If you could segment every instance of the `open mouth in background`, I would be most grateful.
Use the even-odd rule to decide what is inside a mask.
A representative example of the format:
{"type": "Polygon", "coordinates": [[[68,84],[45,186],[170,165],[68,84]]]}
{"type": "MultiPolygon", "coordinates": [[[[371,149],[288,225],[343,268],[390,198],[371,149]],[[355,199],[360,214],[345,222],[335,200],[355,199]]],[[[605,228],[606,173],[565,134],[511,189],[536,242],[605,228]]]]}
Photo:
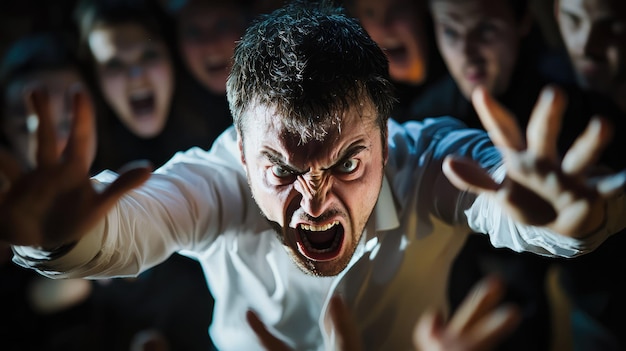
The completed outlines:
{"type": "Polygon", "coordinates": [[[205,65],[205,69],[207,73],[211,74],[215,74],[224,72],[228,69],[228,65],[226,62],[222,62],[216,63],[218,62],[214,63],[206,63],[205,65]]]}
{"type": "Polygon", "coordinates": [[[400,46],[386,47],[384,51],[390,61],[400,63],[406,61],[408,56],[408,50],[405,46],[399,45],[400,46]]]}
{"type": "Polygon", "coordinates": [[[141,91],[143,92],[133,93],[130,96],[130,104],[133,114],[140,117],[148,116],[154,113],[156,105],[156,101],[154,93],[151,91],[141,91]]]}

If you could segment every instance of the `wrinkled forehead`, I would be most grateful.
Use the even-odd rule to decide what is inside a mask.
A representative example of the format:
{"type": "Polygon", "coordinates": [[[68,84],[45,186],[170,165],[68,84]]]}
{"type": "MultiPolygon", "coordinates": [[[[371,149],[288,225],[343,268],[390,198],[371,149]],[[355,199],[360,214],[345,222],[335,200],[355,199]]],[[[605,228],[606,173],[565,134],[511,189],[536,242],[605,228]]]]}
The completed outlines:
{"type": "Polygon", "coordinates": [[[297,145],[314,141],[327,142],[339,139],[348,134],[364,129],[370,130],[377,127],[377,112],[370,100],[364,101],[352,104],[345,109],[320,116],[299,116],[285,115],[276,106],[257,103],[252,103],[244,114],[241,133],[243,138],[280,138],[285,141],[297,145]]]}

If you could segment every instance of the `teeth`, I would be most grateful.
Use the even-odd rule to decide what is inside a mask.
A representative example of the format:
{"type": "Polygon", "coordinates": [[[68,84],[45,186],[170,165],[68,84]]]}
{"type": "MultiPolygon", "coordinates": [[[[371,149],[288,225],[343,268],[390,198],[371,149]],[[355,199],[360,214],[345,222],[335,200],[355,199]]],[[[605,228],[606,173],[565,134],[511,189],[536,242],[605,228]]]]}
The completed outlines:
{"type": "Polygon", "coordinates": [[[302,242],[304,246],[308,252],[317,253],[324,253],[331,252],[336,250],[341,241],[341,237],[340,235],[336,235],[333,242],[328,248],[322,249],[318,249],[312,246],[312,245],[308,240],[307,236],[305,235],[303,236],[302,237],[302,242]]]}
{"type": "Polygon", "coordinates": [[[315,225],[300,224],[301,229],[302,229],[315,232],[316,231],[324,231],[328,230],[334,226],[339,224],[338,220],[335,220],[334,222],[324,225],[319,226],[315,225]]]}

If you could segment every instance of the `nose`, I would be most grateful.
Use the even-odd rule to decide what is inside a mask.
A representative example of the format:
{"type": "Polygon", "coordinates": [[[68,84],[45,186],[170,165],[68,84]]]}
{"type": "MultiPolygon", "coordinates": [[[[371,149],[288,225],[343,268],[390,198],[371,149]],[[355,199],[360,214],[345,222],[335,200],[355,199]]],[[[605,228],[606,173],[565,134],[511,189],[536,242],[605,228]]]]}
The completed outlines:
{"type": "Polygon", "coordinates": [[[477,35],[473,33],[468,34],[463,36],[459,39],[460,51],[469,61],[475,61],[479,56],[480,48],[480,40],[477,35]]]}
{"type": "Polygon", "coordinates": [[[295,185],[296,190],[301,194],[302,198],[300,204],[302,209],[308,214],[313,217],[320,217],[326,210],[328,208],[330,196],[330,190],[332,186],[332,180],[330,176],[324,173],[319,173],[311,175],[308,174],[299,176],[295,185]]]}
{"type": "Polygon", "coordinates": [[[135,78],[139,77],[143,74],[144,70],[142,66],[140,65],[133,65],[128,68],[128,76],[131,78],[135,78]]]}

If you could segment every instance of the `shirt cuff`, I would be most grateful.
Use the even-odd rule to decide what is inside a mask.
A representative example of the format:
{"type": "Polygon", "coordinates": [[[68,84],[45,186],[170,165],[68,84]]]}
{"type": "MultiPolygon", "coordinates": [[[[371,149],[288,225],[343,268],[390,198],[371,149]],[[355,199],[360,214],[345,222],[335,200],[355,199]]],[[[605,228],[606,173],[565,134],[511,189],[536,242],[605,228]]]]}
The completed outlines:
{"type": "Polygon", "coordinates": [[[60,255],[56,252],[46,251],[28,246],[13,246],[14,255],[13,260],[18,265],[28,268],[35,268],[43,274],[49,276],[53,276],[59,273],[70,271],[91,261],[101,251],[104,232],[105,221],[103,219],[97,226],[79,240],[67,253],[60,255]]]}

